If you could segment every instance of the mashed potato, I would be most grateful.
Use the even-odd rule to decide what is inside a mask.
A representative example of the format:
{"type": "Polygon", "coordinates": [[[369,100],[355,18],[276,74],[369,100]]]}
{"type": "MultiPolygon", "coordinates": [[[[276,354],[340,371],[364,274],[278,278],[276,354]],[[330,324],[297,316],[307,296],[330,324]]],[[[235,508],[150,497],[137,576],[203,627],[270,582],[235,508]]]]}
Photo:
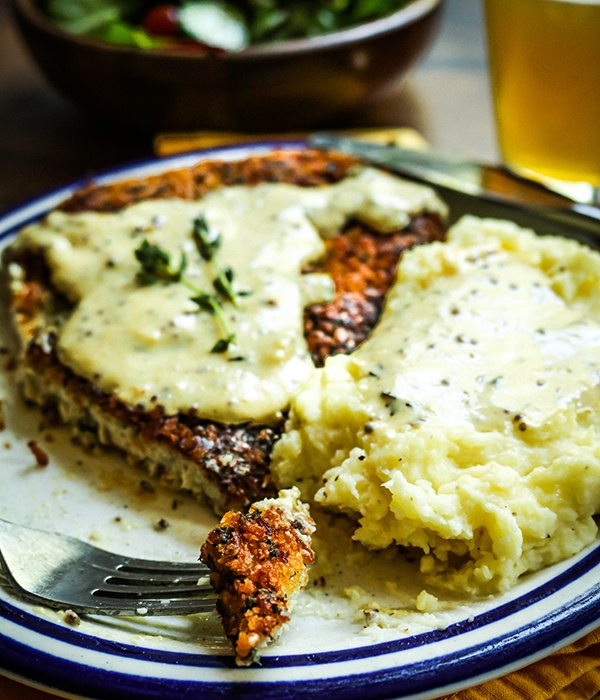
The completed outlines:
{"type": "Polygon", "coordinates": [[[523,574],[573,555],[596,538],[595,516],[600,506],[600,255],[574,242],[552,237],[539,237],[510,223],[466,217],[451,230],[447,242],[415,248],[405,255],[377,331],[352,356],[333,356],[307,379],[294,399],[286,432],[275,448],[272,469],[280,487],[299,486],[304,498],[348,514],[355,521],[354,538],[372,550],[398,544],[420,554],[420,569],[428,583],[458,592],[480,595],[506,590],[523,574]]]}

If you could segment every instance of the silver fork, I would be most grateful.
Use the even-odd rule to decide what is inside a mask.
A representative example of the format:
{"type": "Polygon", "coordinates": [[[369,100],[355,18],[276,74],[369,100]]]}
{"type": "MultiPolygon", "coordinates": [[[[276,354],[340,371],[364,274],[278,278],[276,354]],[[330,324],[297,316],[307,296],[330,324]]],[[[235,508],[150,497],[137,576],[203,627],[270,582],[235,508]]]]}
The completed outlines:
{"type": "Polygon", "coordinates": [[[0,563],[9,582],[20,596],[30,602],[57,609],[69,609],[77,613],[136,616],[161,615],[183,615],[214,610],[216,598],[208,581],[209,569],[201,563],[177,563],[139,559],[115,554],[98,548],[72,537],[16,524],[0,519],[0,563]]]}

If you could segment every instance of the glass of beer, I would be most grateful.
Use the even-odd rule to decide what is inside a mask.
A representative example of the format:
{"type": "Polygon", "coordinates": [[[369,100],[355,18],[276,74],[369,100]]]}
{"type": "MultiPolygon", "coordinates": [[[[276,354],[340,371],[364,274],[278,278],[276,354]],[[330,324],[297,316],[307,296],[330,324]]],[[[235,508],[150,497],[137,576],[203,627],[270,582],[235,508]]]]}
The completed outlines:
{"type": "Polygon", "coordinates": [[[490,69],[499,144],[506,165],[518,173],[536,178],[577,199],[600,204],[600,0],[484,0],[490,69]]]}

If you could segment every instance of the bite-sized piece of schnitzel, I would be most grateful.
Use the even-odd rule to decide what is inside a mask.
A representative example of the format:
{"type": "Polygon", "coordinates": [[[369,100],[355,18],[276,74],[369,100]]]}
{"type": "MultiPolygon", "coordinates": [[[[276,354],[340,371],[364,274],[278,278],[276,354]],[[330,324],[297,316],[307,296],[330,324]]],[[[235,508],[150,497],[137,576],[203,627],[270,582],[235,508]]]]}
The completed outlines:
{"type": "Polygon", "coordinates": [[[236,664],[245,666],[257,661],[262,650],[276,639],[290,618],[291,611],[298,595],[308,582],[308,567],[314,560],[314,553],[311,547],[311,535],[315,527],[307,506],[299,501],[297,488],[280,492],[277,498],[264,500],[253,505],[246,514],[233,511],[226,513],[219,524],[209,535],[201,550],[201,559],[211,570],[211,583],[219,595],[217,606],[227,636],[234,645],[236,664]]]}

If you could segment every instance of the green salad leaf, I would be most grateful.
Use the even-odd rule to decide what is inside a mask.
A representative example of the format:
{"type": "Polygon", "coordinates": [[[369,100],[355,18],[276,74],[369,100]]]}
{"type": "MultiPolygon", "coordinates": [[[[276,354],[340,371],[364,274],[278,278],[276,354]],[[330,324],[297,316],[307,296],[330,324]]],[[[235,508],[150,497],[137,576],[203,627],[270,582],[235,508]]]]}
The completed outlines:
{"type": "Polygon", "coordinates": [[[243,13],[231,4],[223,2],[204,1],[186,3],[179,9],[179,22],[183,32],[199,42],[228,51],[239,51],[248,45],[250,37],[243,13]]]}
{"type": "Polygon", "coordinates": [[[347,28],[388,15],[408,4],[411,0],[174,0],[168,5],[176,18],[175,32],[169,30],[168,39],[144,28],[144,19],[166,3],[155,0],[40,0],[43,11],[63,29],[72,33],[89,35],[108,42],[146,48],[182,45],[192,40],[202,46],[228,51],[239,51],[251,44],[310,37],[347,28]]]}
{"type": "Polygon", "coordinates": [[[47,14],[51,17],[65,30],[76,34],[86,34],[117,22],[135,10],[142,3],[137,0],[48,0],[45,9],[47,14]]]}

